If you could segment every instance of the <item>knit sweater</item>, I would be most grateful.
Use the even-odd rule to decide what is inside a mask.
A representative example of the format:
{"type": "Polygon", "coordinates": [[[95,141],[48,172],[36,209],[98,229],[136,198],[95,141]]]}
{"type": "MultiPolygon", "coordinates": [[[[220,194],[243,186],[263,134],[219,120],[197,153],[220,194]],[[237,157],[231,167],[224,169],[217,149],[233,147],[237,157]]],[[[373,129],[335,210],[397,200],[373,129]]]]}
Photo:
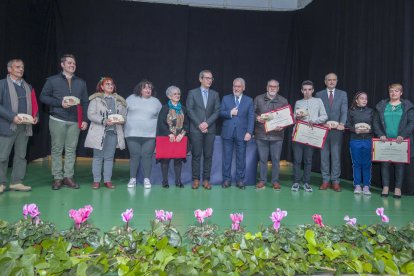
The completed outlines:
{"type": "Polygon", "coordinates": [[[142,97],[132,94],[126,99],[127,105],[127,117],[125,127],[125,137],[138,137],[155,138],[156,134],[157,124],[158,115],[160,111],[162,106],[160,102],[157,98],[153,97],[147,98],[142,97]]]}

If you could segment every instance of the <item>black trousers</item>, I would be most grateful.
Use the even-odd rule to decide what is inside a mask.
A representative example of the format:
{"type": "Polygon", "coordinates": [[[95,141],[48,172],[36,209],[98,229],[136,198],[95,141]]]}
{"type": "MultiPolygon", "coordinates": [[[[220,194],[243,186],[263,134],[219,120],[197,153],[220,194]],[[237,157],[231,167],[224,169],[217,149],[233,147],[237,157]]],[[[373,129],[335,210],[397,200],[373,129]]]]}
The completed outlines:
{"type": "Polygon", "coordinates": [[[190,133],[189,138],[190,136],[192,159],[192,180],[200,180],[200,171],[201,155],[203,155],[203,180],[210,180],[210,176],[212,164],[212,158],[214,146],[215,138],[215,134],[209,133],[199,133],[190,133]]]}

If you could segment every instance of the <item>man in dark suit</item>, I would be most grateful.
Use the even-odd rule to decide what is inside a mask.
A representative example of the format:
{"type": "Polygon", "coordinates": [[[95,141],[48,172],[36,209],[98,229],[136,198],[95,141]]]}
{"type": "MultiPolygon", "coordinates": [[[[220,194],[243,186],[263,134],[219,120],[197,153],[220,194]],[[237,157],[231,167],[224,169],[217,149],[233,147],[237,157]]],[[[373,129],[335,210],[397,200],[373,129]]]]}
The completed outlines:
{"type": "Polygon", "coordinates": [[[245,178],[246,156],[246,143],[251,139],[254,128],[254,110],[252,98],[243,94],[245,87],[245,81],[241,78],[236,78],[233,82],[233,93],[223,97],[219,115],[223,118],[223,124],[221,136],[223,140],[223,165],[222,169],[223,179],[222,187],[226,188],[230,187],[232,178],[231,173],[231,167],[234,147],[236,151],[236,186],[241,189],[245,188],[244,182],[245,178]]]}
{"type": "Polygon", "coordinates": [[[344,127],[347,119],[348,105],[347,92],[337,89],[336,90],[337,80],[337,75],[334,73],[330,73],[325,76],[325,81],[326,89],[323,90],[316,93],[316,97],[321,99],[323,103],[328,117],[328,122],[324,125],[330,129],[325,142],[323,149],[321,149],[321,170],[323,182],[319,189],[324,190],[330,188],[332,182],[332,189],[338,192],[341,192],[340,179],[339,179],[341,172],[341,151],[344,127]],[[337,126],[327,123],[332,121],[337,123],[337,126]]]}
{"type": "Polygon", "coordinates": [[[211,89],[210,90],[213,80],[212,72],[208,70],[202,70],[199,75],[200,87],[189,91],[186,103],[187,113],[190,120],[189,136],[191,141],[192,163],[192,177],[193,181],[192,186],[193,189],[198,189],[200,182],[200,161],[202,153],[204,158],[203,163],[203,187],[208,190],[211,190],[210,177],[213,151],[216,132],[216,120],[218,119],[220,110],[220,101],[218,92],[211,89]]]}

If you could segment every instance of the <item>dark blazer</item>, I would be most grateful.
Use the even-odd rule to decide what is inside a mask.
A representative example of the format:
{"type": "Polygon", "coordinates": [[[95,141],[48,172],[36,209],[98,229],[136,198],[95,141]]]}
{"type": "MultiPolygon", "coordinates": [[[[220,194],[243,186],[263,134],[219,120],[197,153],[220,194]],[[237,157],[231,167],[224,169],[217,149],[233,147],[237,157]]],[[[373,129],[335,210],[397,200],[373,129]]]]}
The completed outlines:
{"type": "Polygon", "coordinates": [[[220,110],[220,101],[218,92],[217,92],[209,88],[207,105],[205,108],[204,105],[201,89],[196,87],[196,89],[190,90],[187,97],[186,104],[187,113],[190,123],[189,132],[201,132],[198,126],[205,121],[209,125],[208,129],[208,133],[216,134],[216,120],[218,119],[220,110]]]}
{"type": "Polygon", "coordinates": [[[328,116],[328,121],[335,121],[345,125],[347,120],[348,106],[348,100],[346,92],[335,88],[334,95],[334,100],[331,108],[329,102],[327,88],[316,93],[316,97],[321,99],[324,104],[326,112],[328,116]]]}
{"type": "Polygon", "coordinates": [[[233,138],[233,134],[236,129],[236,138],[243,141],[246,133],[253,135],[254,125],[254,109],[253,102],[252,98],[244,94],[242,96],[238,110],[238,116],[231,116],[230,113],[232,108],[236,107],[234,94],[233,93],[223,97],[221,106],[220,111],[220,115],[223,119],[223,125],[221,134],[222,138],[227,139],[233,138]]]}
{"type": "MultiPolygon", "coordinates": [[[[169,112],[169,108],[168,104],[164,104],[166,105],[163,105],[158,115],[157,126],[156,136],[167,136],[171,134],[167,120],[167,117],[169,112]]],[[[184,115],[183,130],[188,133],[188,118],[187,113],[185,107],[182,106],[182,111],[184,115]]]]}

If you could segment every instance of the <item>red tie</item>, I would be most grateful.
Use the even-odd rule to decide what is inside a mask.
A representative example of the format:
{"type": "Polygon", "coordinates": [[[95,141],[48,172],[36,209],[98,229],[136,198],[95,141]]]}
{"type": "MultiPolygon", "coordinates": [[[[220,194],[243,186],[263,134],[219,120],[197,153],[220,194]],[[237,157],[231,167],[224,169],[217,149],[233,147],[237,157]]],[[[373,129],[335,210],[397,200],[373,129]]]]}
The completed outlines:
{"type": "Polygon", "coordinates": [[[333,91],[331,90],[329,90],[329,102],[330,106],[332,106],[334,98],[333,97],[333,91]]]}

